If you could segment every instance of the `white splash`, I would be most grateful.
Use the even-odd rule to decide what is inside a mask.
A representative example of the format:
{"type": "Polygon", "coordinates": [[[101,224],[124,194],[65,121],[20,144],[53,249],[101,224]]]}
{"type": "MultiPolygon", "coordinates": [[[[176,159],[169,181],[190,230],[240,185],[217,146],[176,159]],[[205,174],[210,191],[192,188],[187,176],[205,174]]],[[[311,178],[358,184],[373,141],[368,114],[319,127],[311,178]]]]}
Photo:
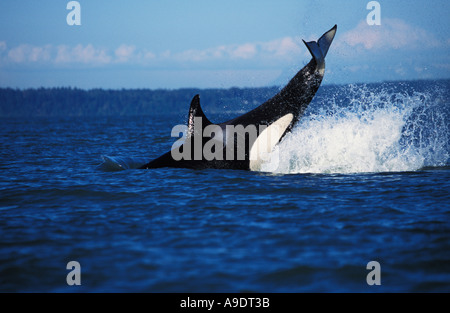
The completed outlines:
{"type": "Polygon", "coordinates": [[[300,123],[279,145],[279,153],[261,167],[262,171],[281,173],[356,173],[371,172],[414,171],[427,166],[438,166],[445,165],[449,157],[448,145],[449,133],[444,115],[438,112],[439,104],[426,93],[399,93],[383,90],[376,92],[365,87],[347,86],[342,95],[335,95],[330,99],[326,99],[322,105],[327,110],[303,118],[300,123]],[[346,101],[339,100],[344,96],[346,101]]]}

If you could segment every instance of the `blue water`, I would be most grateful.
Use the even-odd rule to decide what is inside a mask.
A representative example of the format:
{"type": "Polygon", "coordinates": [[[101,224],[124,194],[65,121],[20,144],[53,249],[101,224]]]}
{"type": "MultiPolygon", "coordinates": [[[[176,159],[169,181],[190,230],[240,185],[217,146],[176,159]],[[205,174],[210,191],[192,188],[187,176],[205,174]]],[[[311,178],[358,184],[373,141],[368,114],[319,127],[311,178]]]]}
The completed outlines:
{"type": "MultiPolygon", "coordinates": [[[[17,292],[314,292],[450,292],[450,223],[449,100],[433,90],[428,92],[372,90],[367,87],[343,86],[340,94],[323,95],[313,102],[304,119],[283,141],[263,172],[174,169],[139,170],[134,168],[168,150],[176,139],[169,136],[172,127],[185,121],[187,111],[166,115],[131,117],[2,118],[0,164],[0,291],[17,292]],[[368,286],[366,264],[377,260],[381,266],[381,286],[368,286]],[[67,286],[68,261],[78,261],[81,266],[81,286],[67,286]]],[[[219,114],[210,118],[219,122],[224,117],[219,114]]]]}

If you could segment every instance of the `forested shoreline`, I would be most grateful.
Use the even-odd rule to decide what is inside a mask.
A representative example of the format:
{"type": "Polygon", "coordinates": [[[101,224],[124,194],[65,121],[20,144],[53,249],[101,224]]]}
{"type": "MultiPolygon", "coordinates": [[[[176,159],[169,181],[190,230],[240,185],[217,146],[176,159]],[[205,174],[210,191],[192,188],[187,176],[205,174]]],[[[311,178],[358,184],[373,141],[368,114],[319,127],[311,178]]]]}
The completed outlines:
{"type": "Polygon", "coordinates": [[[224,89],[187,89],[167,90],[133,89],[111,90],[98,89],[86,90],[74,88],[49,88],[27,89],[23,90],[7,88],[0,88],[0,116],[8,117],[49,116],[120,116],[147,115],[176,112],[180,110],[188,111],[190,102],[195,94],[200,94],[202,105],[207,105],[210,112],[217,112],[229,110],[234,110],[238,106],[252,106],[253,102],[260,103],[278,92],[276,87],[245,89],[236,88],[224,89]]]}
{"type": "MultiPolygon", "coordinates": [[[[132,89],[110,90],[98,89],[86,90],[66,87],[54,88],[22,89],[0,88],[0,117],[63,116],[120,116],[149,115],[165,113],[182,112],[187,111],[193,95],[200,94],[202,106],[207,108],[208,112],[221,112],[241,110],[246,111],[253,108],[262,103],[277,93],[281,88],[275,87],[249,88],[210,89],[184,89],[168,90],[132,89]]],[[[366,85],[376,88],[380,88],[384,85],[406,84],[412,89],[420,91],[431,87],[435,84],[447,89],[450,84],[450,80],[443,80],[431,81],[390,82],[366,85]]],[[[334,85],[325,85],[320,88],[318,95],[337,91],[340,86],[334,85]]]]}

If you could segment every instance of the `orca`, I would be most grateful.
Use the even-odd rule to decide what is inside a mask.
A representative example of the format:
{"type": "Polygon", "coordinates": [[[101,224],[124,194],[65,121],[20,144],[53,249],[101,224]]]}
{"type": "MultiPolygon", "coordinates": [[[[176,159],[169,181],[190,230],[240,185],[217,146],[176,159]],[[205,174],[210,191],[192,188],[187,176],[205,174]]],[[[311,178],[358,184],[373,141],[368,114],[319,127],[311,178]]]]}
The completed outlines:
{"type": "Polygon", "coordinates": [[[325,57],[338,29],[336,25],[325,33],[316,41],[304,42],[312,56],[311,61],[300,70],[279,93],[256,108],[234,119],[214,125],[205,115],[200,105],[200,95],[195,95],[191,101],[188,119],[187,132],[182,144],[175,148],[175,144],[170,151],[142,166],[141,169],[148,169],[166,167],[201,169],[213,168],[220,169],[260,170],[265,157],[284,137],[295,126],[320,87],[325,71],[325,57]]]}

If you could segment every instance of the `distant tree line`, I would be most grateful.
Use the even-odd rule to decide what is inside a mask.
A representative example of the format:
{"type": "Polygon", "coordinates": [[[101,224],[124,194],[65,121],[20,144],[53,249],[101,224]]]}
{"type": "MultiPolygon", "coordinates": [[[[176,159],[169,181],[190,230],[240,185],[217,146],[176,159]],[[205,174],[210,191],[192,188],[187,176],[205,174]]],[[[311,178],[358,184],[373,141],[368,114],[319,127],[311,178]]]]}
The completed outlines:
{"type": "MultiPolygon", "coordinates": [[[[230,111],[247,111],[259,105],[277,93],[281,89],[277,87],[265,87],[261,88],[198,89],[156,90],[140,89],[105,90],[101,89],[86,90],[74,88],[51,88],[23,89],[0,88],[0,117],[65,116],[117,116],[152,115],[156,114],[188,112],[190,101],[194,95],[200,94],[201,105],[208,113],[220,113],[230,111]]],[[[449,92],[450,80],[441,80],[439,81],[420,81],[371,84],[366,85],[375,90],[386,87],[421,91],[439,86],[449,92]]],[[[328,85],[320,88],[315,101],[327,96],[340,93],[340,86],[328,85]]]]}
{"type": "Polygon", "coordinates": [[[200,94],[201,103],[203,107],[207,107],[209,112],[219,112],[251,108],[273,96],[278,90],[277,86],[269,88],[262,88],[242,89],[238,88],[222,89],[207,89],[203,90],[197,89],[159,90],[137,89],[107,90],[99,89],[85,90],[73,88],[50,88],[28,89],[23,90],[7,88],[0,88],[0,116],[9,117],[16,116],[20,117],[43,116],[110,116],[117,115],[121,116],[148,115],[178,112],[182,110],[188,112],[191,99],[197,94],[200,94]]]}

